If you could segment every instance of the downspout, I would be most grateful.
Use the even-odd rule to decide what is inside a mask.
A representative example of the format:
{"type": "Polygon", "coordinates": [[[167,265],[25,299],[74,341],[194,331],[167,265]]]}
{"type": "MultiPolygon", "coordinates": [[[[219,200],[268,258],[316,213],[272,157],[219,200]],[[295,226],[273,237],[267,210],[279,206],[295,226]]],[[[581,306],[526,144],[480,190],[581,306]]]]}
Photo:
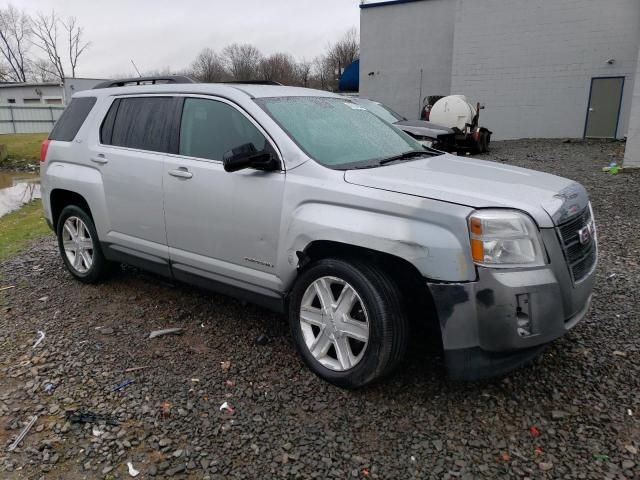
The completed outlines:
{"type": "Polygon", "coordinates": [[[422,91],[423,77],[423,68],[421,68],[420,71],[420,76],[419,97],[418,105],[419,109],[418,114],[418,119],[421,119],[422,115],[422,104],[421,106],[422,101],[422,97],[423,89],[422,91]]]}

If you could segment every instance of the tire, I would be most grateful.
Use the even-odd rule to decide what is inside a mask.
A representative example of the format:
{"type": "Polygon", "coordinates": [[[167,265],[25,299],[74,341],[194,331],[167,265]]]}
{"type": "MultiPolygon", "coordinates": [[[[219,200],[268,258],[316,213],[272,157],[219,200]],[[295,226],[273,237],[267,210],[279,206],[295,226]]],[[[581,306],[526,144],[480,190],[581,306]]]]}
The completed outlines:
{"type": "Polygon", "coordinates": [[[489,136],[488,132],[484,131],[482,131],[480,135],[480,147],[481,153],[487,153],[488,151],[489,140],[489,136]]]}
{"type": "Polygon", "coordinates": [[[66,267],[75,278],[85,283],[97,283],[102,280],[108,275],[111,265],[105,258],[102,251],[94,224],[90,216],[81,208],[73,204],[64,208],[60,215],[56,229],[60,253],[66,267]],[[77,256],[78,249],[83,253],[77,256]],[[75,238],[73,234],[74,227],[76,234],[75,238]],[[76,235],[79,229],[80,235],[76,235]]]}
{"type": "Polygon", "coordinates": [[[380,268],[359,260],[348,260],[326,258],[313,263],[301,273],[292,291],[289,306],[289,318],[291,330],[297,348],[307,366],[322,379],[343,388],[358,388],[370,383],[391,372],[403,357],[407,346],[409,325],[404,298],[396,285],[380,268]],[[327,303],[331,303],[330,307],[322,307],[327,303]]]}

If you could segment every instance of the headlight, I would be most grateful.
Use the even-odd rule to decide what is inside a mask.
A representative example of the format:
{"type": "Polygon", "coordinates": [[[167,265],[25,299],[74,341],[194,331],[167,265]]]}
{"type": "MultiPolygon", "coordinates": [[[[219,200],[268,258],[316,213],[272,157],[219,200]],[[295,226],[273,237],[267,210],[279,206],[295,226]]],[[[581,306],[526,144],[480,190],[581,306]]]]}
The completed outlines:
{"type": "Polygon", "coordinates": [[[542,246],[538,230],[530,217],[517,211],[503,210],[481,210],[473,213],[469,218],[469,226],[472,256],[475,264],[491,267],[498,267],[540,266],[545,264],[542,246]]]}

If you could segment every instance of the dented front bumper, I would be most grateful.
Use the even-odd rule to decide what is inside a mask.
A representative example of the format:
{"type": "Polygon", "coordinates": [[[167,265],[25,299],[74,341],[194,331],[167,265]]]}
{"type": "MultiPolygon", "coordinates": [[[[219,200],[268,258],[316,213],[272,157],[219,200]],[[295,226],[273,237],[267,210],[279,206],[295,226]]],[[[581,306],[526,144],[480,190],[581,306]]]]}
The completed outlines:
{"type": "Polygon", "coordinates": [[[595,276],[593,271],[578,284],[574,284],[554,229],[542,230],[542,234],[550,262],[544,267],[528,269],[493,269],[479,267],[477,281],[462,283],[429,283],[439,319],[446,361],[450,376],[454,378],[472,380],[500,375],[520,366],[538,355],[545,345],[563,335],[577,324],[588,313],[595,276]]]}

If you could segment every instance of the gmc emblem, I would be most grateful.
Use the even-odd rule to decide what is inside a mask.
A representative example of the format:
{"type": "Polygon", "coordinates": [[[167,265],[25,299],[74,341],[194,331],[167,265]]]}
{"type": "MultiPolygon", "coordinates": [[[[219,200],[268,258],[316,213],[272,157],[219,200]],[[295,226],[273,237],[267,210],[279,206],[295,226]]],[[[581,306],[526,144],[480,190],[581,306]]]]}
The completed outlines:
{"type": "Polygon", "coordinates": [[[593,221],[590,221],[587,225],[578,231],[579,240],[582,245],[586,244],[593,238],[595,229],[593,221]]]}

